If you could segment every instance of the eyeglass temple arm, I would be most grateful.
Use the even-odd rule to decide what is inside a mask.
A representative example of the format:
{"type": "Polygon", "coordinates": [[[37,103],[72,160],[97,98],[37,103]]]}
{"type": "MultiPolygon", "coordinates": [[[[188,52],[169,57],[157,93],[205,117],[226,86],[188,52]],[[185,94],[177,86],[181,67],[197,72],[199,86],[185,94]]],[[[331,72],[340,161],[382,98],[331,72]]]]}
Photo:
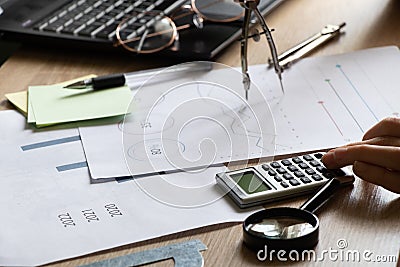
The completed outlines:
{"type": "Polygon", "coordinates": [[[247,101],[248,99],[248,92],[250,88],[250,77],[248,73],[248,65],[247,54],[248,40],[249,26],[251,14],[251,10],[249,9],[245,9],[245,11],[242,30],[241,47],[241,63],[243,79],[243,84],[245,92],[245,97],[247,101]]]}
{"type": "Polygon", "coordinates": [[[271,32],[266,23],[262,15],[257,7],[256,6],[253,10],[257,17],[258,21],[259,21],[263,31],[265,34],[270,50],[275,71],[279,79],[282,91],[283,93],[284,91],[282,81],[282,72],[283,70],[279,63],[278,55],[275,44],[273,40],[271,32]]]}

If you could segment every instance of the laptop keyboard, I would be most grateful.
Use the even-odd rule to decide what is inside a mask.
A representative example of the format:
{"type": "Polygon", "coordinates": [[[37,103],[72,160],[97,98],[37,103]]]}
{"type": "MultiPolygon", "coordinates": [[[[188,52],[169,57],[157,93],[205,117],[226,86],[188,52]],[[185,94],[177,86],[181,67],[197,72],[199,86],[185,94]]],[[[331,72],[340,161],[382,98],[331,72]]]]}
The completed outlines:
{"type": "Polygon", "coordinates": [[[33,27],[35,30],[51,32],[102,39],[114,40],[115,36],[115,31],[120,21],[129,15],[136,14],[136,16],[129,20],[131,27],[131,36],[137,35],[144,31],[146,25],[153,22],[158,18],[148,14],[149,11],[156,10],[162,11],[159,6],[168,7],[167,2],[172,3],[176,1],[162,0],[121,0],[117,1],[103,0],[81,0],[74,1],[50,16],[43,19],[33,27]]]}

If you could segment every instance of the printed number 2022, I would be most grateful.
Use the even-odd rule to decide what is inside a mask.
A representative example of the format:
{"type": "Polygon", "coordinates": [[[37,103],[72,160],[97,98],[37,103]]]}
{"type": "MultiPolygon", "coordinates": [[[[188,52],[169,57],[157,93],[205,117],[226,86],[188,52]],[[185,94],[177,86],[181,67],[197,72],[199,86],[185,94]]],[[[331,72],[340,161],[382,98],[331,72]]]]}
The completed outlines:
{"type": "Polygon", "coordinates": [[[63,225],[65,227],[69,227],[76,226],[76,225],[73,219],[69,213],[66,213],[58,215],[58,217],[60,221],[63,225]]]}

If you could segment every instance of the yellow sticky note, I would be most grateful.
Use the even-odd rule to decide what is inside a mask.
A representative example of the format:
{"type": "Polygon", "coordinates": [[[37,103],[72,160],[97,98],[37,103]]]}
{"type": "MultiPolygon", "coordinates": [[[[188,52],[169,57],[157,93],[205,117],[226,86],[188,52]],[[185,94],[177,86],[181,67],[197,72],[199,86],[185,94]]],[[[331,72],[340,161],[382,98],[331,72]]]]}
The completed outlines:
{"type": "Polygon", "coordinates": [[[40,86],[30,86],[28,90],[29,99],[34,117],[37,127],[66,122],[71,122],[94,119],[122,115],[128,113],[128,110],[132,96],[131,90],[126,86],[116,88],[94,91],[90,89],[84,90],[64,89],[63,85],[57,84],[58,85],[40,86]]]}
{"type": "Polygon", "coordinates": [[[5,96],[21,113],[26,117],[28,113],[28,102],[27,91],[22,91],[20,92],[5,94],[5,96]]]}

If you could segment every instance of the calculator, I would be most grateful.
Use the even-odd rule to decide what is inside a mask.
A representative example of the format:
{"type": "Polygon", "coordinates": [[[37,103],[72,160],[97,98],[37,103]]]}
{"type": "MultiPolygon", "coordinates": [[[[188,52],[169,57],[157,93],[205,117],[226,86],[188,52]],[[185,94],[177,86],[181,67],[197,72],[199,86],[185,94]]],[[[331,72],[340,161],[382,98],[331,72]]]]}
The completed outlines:
{"type": "Polygon", "coordinates": [[[321,161],[324,152],[319,152],[261,164],[237,170],[220,173],[216,174],[216,182],[233,200],[240,208],[245,208],[283,199],[289,198],[310,193],[323,185],[330,179],[335,177],[350,176],[354,179],[351,171],[346,168],[336,169],[329,169],[325,168],[321,161]]]}

